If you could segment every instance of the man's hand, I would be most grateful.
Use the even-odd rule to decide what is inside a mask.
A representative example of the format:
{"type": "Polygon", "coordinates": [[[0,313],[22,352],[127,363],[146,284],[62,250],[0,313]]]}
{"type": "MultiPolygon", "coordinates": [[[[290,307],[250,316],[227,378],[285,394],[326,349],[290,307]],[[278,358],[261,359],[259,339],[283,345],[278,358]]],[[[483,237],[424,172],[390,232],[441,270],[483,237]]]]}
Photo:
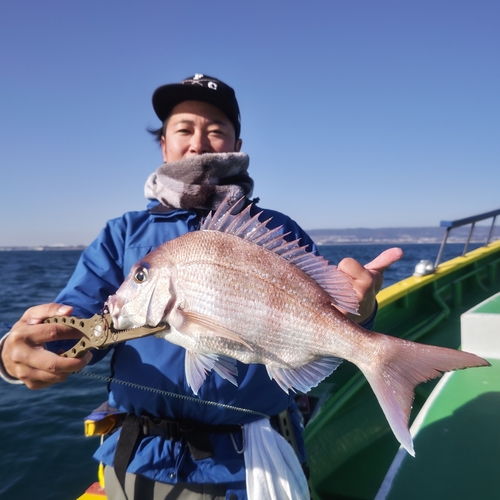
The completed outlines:
{"type": "Polygon", "coordinates": [[[351,258],[345,258],[338,264],[338,269],[344,272],[350,280],[357,294],[360,303],[359,312],[359,316],[348,314],[349,318],[358,323],[362,323],[370,317],[374,310],[376,302],[376,296],[382,286],[383,280],[383,272],[391,265],[402,257],[404,252],[399,248],[391,248],[383,252],[372,261],[363,267],[360,263],[351,258]]]}
{"type": "Polygon", "coordinates": [[[92,358],[91,353],[87,353],[81,358],[64,358],[45,349],[44,344],[50,341],[81,338],[81,334],[78,330],[59,324],[43,324],[43,320],[49,317],[67,315],[73,311],[71,307],[53,303],[36,306],[28,309],[12,329],[4,343],[2,353],[2,362],[7,374],[22,381],[31,389],[39,389],[65,380],[71,373],[82,370],[92,358]]]}

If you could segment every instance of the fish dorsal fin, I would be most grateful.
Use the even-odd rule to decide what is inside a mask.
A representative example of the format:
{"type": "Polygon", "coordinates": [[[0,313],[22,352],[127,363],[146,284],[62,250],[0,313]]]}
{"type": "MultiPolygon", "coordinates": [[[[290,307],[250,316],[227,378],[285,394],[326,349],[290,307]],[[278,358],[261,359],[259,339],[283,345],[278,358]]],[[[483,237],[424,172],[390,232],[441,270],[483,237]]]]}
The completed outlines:
{"type": "Polygon", "coordinates": [[[354,314],[358,312],[359,302],[352,285],[346,275],[324,258],[306,250],[307,246],[300,246],[299,239],[288,242],[285,238],[289,233],[282,233],[283,225],[273,229],[266,227],[271,218],[263,222],[258,219],[262,211],[252,216],[251,213],[252,203],[241,210],[246,199],[242,198],[232,205],[227,197],[214,213],[210,213],[201,225],[201,230],[222,232],[234,235],[258,245],[271,251],[292,263],[313,279],[322,288],[329,294],[334,305],[354,314]]]}

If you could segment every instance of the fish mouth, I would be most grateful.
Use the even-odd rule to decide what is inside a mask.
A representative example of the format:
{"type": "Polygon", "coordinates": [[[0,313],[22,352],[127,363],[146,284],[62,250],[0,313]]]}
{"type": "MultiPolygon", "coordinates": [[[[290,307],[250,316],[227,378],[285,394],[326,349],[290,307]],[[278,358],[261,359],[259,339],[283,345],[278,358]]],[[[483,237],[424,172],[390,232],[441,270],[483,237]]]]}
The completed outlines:
{"type": "Polygon", "coordinates": [[[113,322],[114,329],[121,330],[132,328],[136,326],[126,315],[122,314],[125,302],[116,295],[108,296],[108,299],[105,304],[105,306],[109,312],[109,313],[113,322]]]}

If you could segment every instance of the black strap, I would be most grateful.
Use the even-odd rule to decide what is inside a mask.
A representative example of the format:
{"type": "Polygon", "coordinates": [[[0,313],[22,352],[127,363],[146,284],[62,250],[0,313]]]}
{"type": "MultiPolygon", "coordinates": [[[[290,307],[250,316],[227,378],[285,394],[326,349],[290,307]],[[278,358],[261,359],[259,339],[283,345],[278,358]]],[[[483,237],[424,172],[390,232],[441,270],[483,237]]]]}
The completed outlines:
{"type": "Polygon", "coordinates": [[[194,460],[199,460],[212,457],[214,453],[209,434],[204,432],[194,430],[189,432],[185,433],[185,437],[191,454],[194,460]]]}
{"type": "Polygon", "coordinates": [[[132,414],[128,414],[123,423],[114,456],[114,467],[117,478],[124,492],[125,492],[125,481],[126,471],[129,464],[136,451],[139,444],[143,436],[143,427],[141,423],[141,419],[132,414]]]}
{"type": "Polygon", "coordinates": [[[177,421],[153,418],[146,416],[137,417],[133,414],[127,414],[124,420],[114,456],[114,467],[117,478],[124,491],[126,471],[142,439],[146,436],[157,436],[174,441],[178,441],[183,437],[185,438],[192,456],[194,460],[209,458],[214,454],[210,438],[210,433],[222,433],[241,432],[241,425],[210,425],[187,421],[177,421]]]}
{"type": "MultiPolygon", "coordinates": [[[[117,478],[125,493],[125,478],[127,469],[142,439],[146,436],[157,436],[174,441],[178,441],[184,436],[194,460],[198,460],[210,457],[214,454],[209,434],[216,433],[226,433],[241,432],[241,425],[211,425],[188,421],[176,421],[145,416],[138,417],[133,414],[127,414],[123,422],[114,457],[114,467],[117,478]]],[[[273,426],[282,434],[283,429],[278,420],[282,414],[271,419],[273,426]]],[[[309,477],[309,470],[307,464],[303,464],[304,473],[309,477]]],[[[289,423],[289,432],[293,432],[290,421],[289,423]]]]}

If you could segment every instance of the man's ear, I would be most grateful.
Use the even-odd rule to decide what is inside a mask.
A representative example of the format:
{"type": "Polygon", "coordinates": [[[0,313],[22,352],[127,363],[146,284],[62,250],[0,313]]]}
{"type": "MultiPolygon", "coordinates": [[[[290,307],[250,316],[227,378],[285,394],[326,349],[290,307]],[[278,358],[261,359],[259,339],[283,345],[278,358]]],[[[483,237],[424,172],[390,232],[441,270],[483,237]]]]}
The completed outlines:
{"type": "Polygon", "coordinates": [[[241,138],[236,141],[234,149],[235,152],[240,152],[242,145],[242,140],[241,138]]]}
{"type": "Polygon", "coordinates": [[[167,159],[166,146],[165,137],[163,136],[162,135],[160,141],[162,153],[164,163],[167,163],[168,160],[167,159]]]}

